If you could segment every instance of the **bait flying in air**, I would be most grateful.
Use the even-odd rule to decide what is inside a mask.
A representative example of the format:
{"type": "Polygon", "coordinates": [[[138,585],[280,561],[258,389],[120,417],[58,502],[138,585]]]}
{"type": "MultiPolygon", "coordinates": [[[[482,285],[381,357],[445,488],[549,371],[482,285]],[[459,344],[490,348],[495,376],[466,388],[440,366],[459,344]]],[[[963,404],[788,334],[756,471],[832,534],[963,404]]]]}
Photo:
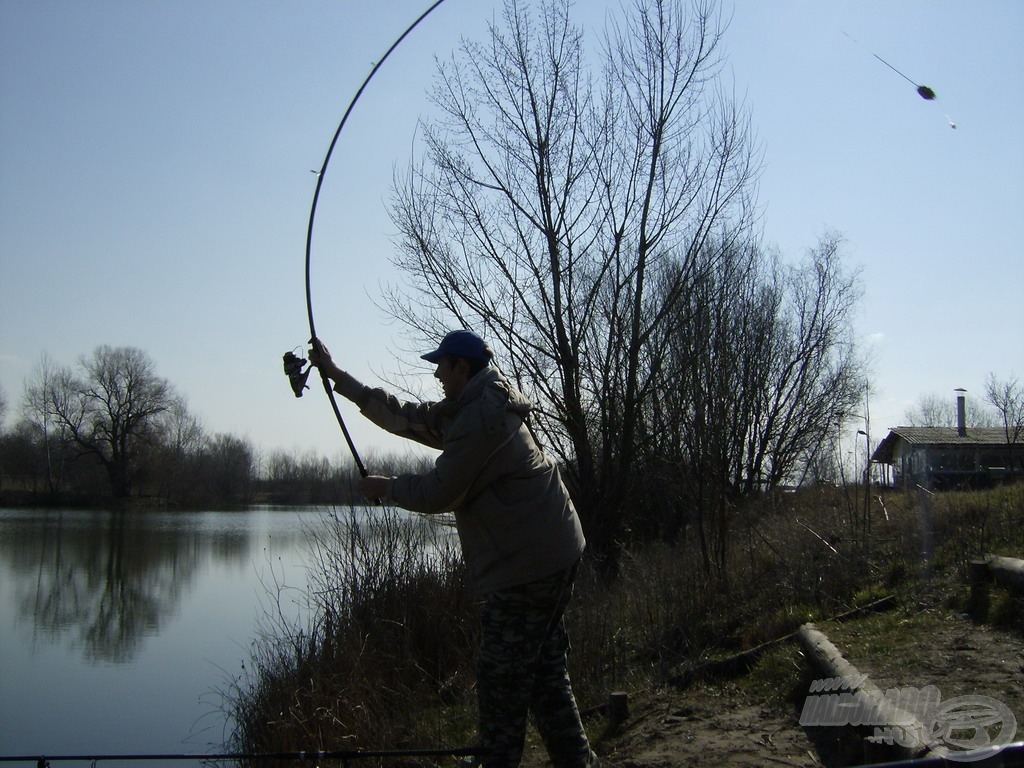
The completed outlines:
{"type": "MultiPolygon", "coordinates": [[[[931,101],[936,99],[936,92],[929,86],[917,83],[880,56],[873,52],[869,51],[871,55],[894,72],[915,86],[917,92],[923,99],[931,101]]],[[[857,40],[847,33],[843,32],[844,35],[859,45],[861,45],[857,40]]]]}
{"type": "MultiPolygon", "coordinates": [[[[917,83],[901,71],[877,54],[865,48],[872,56],[894,72],[915,86],[917,92],[920,97],[928,101],[934,101],[936,98],[936,93],[932,88],[926,85],[917,83]]],[[[947,123],[954,131],[957,127],[956,123],[946,114],[947,123]]],[[[843,34],[855,43],[864,47],[860,42],[844,31],[843,34]]]]}

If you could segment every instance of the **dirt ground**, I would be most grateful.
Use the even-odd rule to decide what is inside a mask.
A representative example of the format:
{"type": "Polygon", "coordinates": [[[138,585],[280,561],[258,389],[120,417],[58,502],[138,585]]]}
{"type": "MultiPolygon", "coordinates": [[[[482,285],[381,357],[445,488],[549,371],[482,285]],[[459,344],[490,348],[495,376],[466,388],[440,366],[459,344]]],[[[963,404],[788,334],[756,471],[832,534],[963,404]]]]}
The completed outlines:
{"type": "MultiPolygon", "coordinates": [[[[592,739],[604,766],[627,768],[659,768],[673,766],[831,766],[855,765],[895,758],[865,757],[863,742],[842,728],[801,728],[799,718],[809,676],[793,675],[797,682],[788,693],[752,685],[750,677],[779,672],[764,665],[804,665],[797,642],[791,640],[763,658],[743,679],[698,684],[683,690],[672,688],[630,692],[628,718],[610,734],[603,720],[596,717],[589,725],[592,739]]],[[[1021,636],[973,623],[967,616],[939,609],[904,607],[888,615],[843,622],[818,624],[849,661],[881,688],[937,686],[944,700],[961,695],[984,695],[1002,701],[1017,719],[1015,742],[1024,739],[1024,647],[1021,636]]],[[[546,764],[543,748],[532,744],[525,764],[537,766],[546,764]]]]}
{"type": "Polygon", "coordinates": [[[617,734],[598,740],[597,746],[603,765],[639,768],[670,766],[754,766],[775,765],[808,766],[820,765],[814,745],[798,724],[798,712],[785,710],[776,705],[751,701],[732,685],[704,686],[680,692],[669,689],[636,695],[630,703],[630,716],[617,734]]]}

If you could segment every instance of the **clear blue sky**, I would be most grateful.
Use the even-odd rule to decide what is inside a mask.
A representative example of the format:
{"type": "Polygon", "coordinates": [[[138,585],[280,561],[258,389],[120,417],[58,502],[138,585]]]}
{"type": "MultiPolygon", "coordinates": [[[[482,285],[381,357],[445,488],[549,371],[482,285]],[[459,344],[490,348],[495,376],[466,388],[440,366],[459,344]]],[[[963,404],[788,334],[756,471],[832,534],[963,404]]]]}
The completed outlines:
{"type": "MultiPolygon", "coordinates": [[[[281,371],[281,353],[307,341],[303,272],[306,225],[318,169],[345,106],[376,59],[429,2],[178,0],[173,2],[0,0],[0,384],[13,407],[42,352],[65,365],[102,344],[143,348],[211,431],[246,436],[262,449],[312,450],[334,458],[346,450],[322,390],[295,400],[281,371]]],[[[952,397],[957,386],[980,400],[986,373],[1024,376],[1024,98],[1024,1],[998,0],[736,0],[727,37],[727,78],[749,107],[767,161],[760,187],[766,239],[795,260],[828,228],[845,235],[849,266],[862,268],[866,293],[855,331],[873,357],[872,436],[877,442],[924,393],[952,397]],[[873,51],[939,96],[931,103],[871,55],[873,51]]],[[[361,100],[335,152],[321,197],[313,253],[313,289],[318,332],[342,364],[370,384],[411,356],[375,304],[382,285],[397,279],[389,264],[393,232],[384,207],[394,167],[407,161],[436,56],[449,54],[461,36],[478,37],[499,4],[490,0],[447,0],[389,59],[361,100]]],[[[342,401],[347,421],[361,449],[398,448],[342,401]]],[[[583,26],[597,33],[609,3],[587,0],[577,8],[583,26]]],[[[426,375],[423,394],[438,394],[426,375]]]]}

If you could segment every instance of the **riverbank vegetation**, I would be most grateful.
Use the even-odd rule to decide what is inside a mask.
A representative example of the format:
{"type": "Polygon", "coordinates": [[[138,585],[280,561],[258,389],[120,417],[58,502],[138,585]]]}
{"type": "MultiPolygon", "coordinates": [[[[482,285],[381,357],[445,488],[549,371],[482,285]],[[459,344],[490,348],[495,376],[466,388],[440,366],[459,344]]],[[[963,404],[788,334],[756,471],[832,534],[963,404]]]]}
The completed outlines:
{"type": "MultiPolygon", "coordinates": [[[[729,541],[725,569],[707,571],[693,526],[685,526],[675,542],[650,542],[623,549],[617,576],[610,580],[586,558],[567,619],[573,644],[570,669],[582,710],[594,712],[613,690],[638,691],[686,678],[690,670],[788,634],[804,622],[825,619],[890,595],[909,600],[944,592],[945,608],[968,610],[968,563],[989,551],[1024,557],[1024,484],[989,490],[940,494],[890,492],[872,496],[866,519],[860,491],[826,486],[767,496],[737,511],[743,532],[729,541]]],[[[474,654],[476,643],[476,607],[468,593],[453,531],[442,523],[380,508],[364,518],[352,512],[329,512],[326,531],[310,539],[313,582],[308,595],[309,612],[303,622],[290,621],[276,599],[271,601],[265,627],[242,677],[228,682],[220,694],[236,725],[229,747],[245,751],[312,749],[371,749],[469,745],[474,737],[474,654]]],[[[1005,595],[995,618],[1021,614],[1020,599],[1005,595]]],[[[599,738],[602,720],[595,720],[591,731],[599,738]]]]}

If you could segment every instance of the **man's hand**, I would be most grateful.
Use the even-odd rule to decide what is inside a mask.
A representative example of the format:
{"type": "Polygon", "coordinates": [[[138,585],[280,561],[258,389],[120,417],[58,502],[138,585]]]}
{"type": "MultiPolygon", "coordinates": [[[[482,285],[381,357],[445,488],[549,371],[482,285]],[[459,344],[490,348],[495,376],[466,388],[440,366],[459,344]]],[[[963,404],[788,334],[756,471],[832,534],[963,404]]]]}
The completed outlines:
{"type": "Polygon", "coordinates": [[[382,476],[370,475],[360,479],[359,484],[359,488],[368,500],[373,500],[384,499],[388,497],[390,484],[392,478],[382,476]]]}
{"type": "Polygon", "coordinates": [[[311,346],[307,356],[311,365],[319,369],[330,379],[335,380],[341,375],[342,371],[334,362],[326,346],[318,339],[314,338],[311,342],[311,346]]]}

